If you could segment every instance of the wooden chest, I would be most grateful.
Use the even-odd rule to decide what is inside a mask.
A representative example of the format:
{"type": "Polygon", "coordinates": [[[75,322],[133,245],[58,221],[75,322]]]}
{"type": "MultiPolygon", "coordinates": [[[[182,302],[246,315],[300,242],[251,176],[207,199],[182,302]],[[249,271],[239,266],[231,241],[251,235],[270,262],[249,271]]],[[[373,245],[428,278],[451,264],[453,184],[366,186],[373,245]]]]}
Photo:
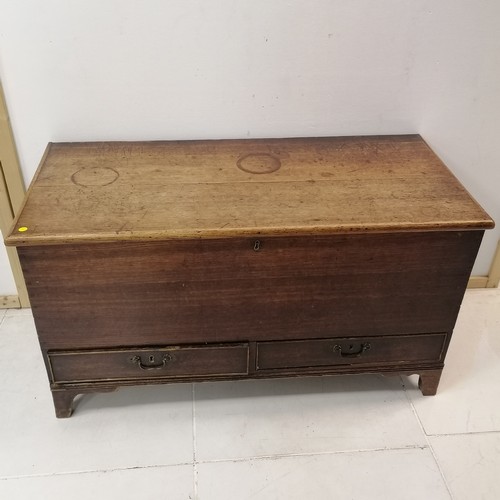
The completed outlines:
{"type": "Polygon", "coordinates": [[[124,385],[227,379],[358,373],[419,373],[422,394],[435,394],[460,305],[484,230],[494,224],[419,136],[158,142],[50,143],[6,244],[18,247],[58,418],[70,416],[74,395],[92,391],[108,391],[124,385]]]}

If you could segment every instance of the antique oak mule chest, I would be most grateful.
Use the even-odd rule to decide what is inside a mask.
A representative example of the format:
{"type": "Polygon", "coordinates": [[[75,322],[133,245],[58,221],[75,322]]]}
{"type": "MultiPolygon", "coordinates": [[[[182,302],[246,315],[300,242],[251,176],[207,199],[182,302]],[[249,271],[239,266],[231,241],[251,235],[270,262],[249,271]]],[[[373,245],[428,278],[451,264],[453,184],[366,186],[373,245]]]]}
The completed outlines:
{"type": "Polygon", "coordinates": [[[70,417],[74,397],[81,393],[113,390],[120,386],[157,383],[311,375],[371,373],[420,374],[420,387],[424,395],[435,394],[464,291],[485,229],[493,227],[492,221],[419,136],[248,140],[144,142],[50,143],[6,243],[18,247],[31,301],[34,318],[58,417],[70,417]]]}

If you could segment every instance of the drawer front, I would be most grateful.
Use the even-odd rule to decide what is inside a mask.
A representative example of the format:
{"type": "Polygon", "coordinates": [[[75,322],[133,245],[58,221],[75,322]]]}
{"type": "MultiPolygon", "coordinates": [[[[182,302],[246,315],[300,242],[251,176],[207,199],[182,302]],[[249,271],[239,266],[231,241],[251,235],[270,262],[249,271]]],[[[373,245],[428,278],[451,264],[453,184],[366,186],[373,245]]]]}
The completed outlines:
{"type": "Polygon", "coordinates": [[[430,334],[398,336],[339,338],[296,341],[261,342],[257,344],[257,370],[265,370],[295,368],[372,364],[397,364],[431,362],[439,362],[442,358],[447,334],[442,334],[430,334]]]}
{"type": "Polygon", "coordinates": [[[115,380],[124,380],[191,377],[204,376],[246,375],[248,371],[248,344],[234,344],[230,345],[200,346],[178,346],[161,348],[139,349],[121,349],[86,351],[73,351],[53,352],[48,354],[52,380],[56,383],[68,383],[115,380]]]}

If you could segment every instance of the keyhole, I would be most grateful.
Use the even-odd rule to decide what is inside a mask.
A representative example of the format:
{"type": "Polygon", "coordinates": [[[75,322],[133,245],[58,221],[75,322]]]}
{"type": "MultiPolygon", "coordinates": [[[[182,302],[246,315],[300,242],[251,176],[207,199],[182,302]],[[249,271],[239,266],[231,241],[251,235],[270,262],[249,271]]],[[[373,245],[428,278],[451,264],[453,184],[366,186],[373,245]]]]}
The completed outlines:
{"type": "Polygon", "coordinates": [[[349,350],[352,350],[354,346],[352,344],[350,345],[349,346],[349,350]]]}
{"type": "Polygon", "coordinates": [[[260,250],[261,242],[259,240],[255,240],[253,248],[254,251],[258,251],[260,250]]]}
{"type": "Polygon", "coordinates": [[[149,357],[149,362],[152,363],[154,362],[154,357],[155,356],[151,355],[149,357]]]}

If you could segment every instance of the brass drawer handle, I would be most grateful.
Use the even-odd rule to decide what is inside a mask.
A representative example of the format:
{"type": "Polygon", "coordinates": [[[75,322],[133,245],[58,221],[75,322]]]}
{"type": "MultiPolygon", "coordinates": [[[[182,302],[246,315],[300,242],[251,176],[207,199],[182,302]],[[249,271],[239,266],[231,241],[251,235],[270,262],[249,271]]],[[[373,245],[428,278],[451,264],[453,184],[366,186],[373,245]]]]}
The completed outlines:
{"type": "Polygon", "coordinates": [[[350,352],[350,350],[354,346],[350,345],[349,347],[349,351],[347,352],[343,352],[342,350],[342,346],[337,344],[333,347],[333,351],[338,353],[342,358],[355,358],[359,357],[366,351],[370,349],[371,349],[371,347],[370,343],[361,343],[359,351],[355,352],[350,352]]]}
{"type": "MultiPolygon", "coordinates": [[[[131,358],[132,363],[137,364],[140,369],[145,370],[156,370],[165,368],[168,362],[172,360],[172,356],[168,354],[165,354],[162,359],[162,362],[158,364],[143,364],[141,357],[137,355],[131,358]]],[[[154,356],[150,355],[149,358],[149,362],[152,363],[154,362],[154,356]]]]}

